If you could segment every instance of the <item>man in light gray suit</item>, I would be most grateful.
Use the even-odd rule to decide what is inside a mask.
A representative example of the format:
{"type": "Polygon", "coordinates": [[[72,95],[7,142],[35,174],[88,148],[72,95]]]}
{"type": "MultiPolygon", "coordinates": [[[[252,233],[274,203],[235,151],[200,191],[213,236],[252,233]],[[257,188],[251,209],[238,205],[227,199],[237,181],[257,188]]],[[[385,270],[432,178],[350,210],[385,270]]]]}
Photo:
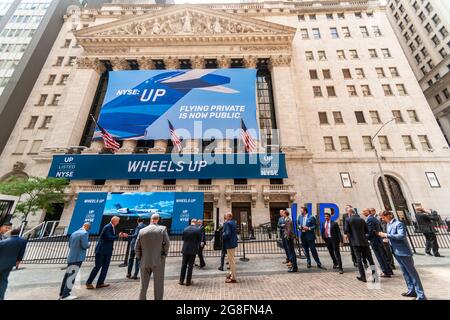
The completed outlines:
{"type": "Polygon", "coordinates": [[[158,214],[153,214],[151,217],[151,224],[140,231],[136,243],[136,258],[141,260],[140,270],[141,272],[141,277],[140,300],[146,300],[147,291],[152,273],[154,274],[154,296],[155,300],[162,300],[164,292],[164,283],[165,259],[168,253],[170,245],[170,242],[166,227],[158,225],[158,222],[160,218],[158,214]]]}

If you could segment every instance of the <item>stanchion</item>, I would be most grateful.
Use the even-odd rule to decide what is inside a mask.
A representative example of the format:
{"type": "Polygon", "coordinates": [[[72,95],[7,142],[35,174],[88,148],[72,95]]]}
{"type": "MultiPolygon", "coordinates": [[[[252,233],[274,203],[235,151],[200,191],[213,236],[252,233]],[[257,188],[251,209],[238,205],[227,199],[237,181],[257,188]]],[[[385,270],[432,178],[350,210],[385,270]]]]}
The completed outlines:
{"type": "Polygon", "coordinates": [[[128,259],[130,251],[131,243],[131,241],[126,240],[127,242],[127,246],[125,255],[124,262],[117,267],[121,268],[129,266],[128,265],[128,259]]]}
{"type": "Polygon", "coordinates": [[[248,260],[250,259],[246,258],[245,243],[245,233],[244,228],[246,224],[244,222],[241,226],[242,239],[243,253],[243,257],[240,258],[240,261],[246,262],[250,261],[248,260]]]}

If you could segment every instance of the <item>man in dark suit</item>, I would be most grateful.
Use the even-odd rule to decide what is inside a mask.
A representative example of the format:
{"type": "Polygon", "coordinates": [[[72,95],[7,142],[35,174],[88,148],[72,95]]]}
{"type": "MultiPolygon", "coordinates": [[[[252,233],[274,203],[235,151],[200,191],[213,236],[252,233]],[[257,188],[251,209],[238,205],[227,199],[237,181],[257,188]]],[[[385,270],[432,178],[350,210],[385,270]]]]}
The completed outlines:
{"type": "Polygon", "coordinates": [[[201,235],[202,236],[198,251],[199,263],[200,263],[199,266],[200,269],[204,268],[206,265],[203,254],[204,247],[206,246],[206,233],[205,228],[201,219],[200,219],[196,221],[196,224],[199,229],[200,229],[201,235]]]}
{"type": "MultiPolygon", "coordinates": [[[[346,237],[349,243],[351,255],[352,260],[354,267],[358,267],[356,257],[353,247],[351,244],[351,240],[348,233],[348,220],[351,216],[353,214],[349,213],[352,212],[356,215],[356,211],[354,211],[352,206],[350,205],[346,205],[345,209],[346,211],[346,213],[343,218],[343,228],[344,234],[346,237]]],[[[365,262],[364,262],[365,264],[367,263],[365,262]]]]}
{"type": "Polygon", "coordinates": [[[115,216],[111,218],[111,222],[104,226],[99,238],[95,251],[95,265],[91,272],[86,284],[86,289],[94,289],[94,286],[92,284],[98,273],[101,270],[99,278],[98,278],[96,287],[97,289],[107,287],[110,285],[104,283],[106,278],[112,255],[114,242],[116,240],[120,237],[121,238],[125,238],[129,236],[125,233],[120,232],[117,236],[115,228],[119,223],[121,218],[115,216]]]}
{"type": "Polygon", "coordinates": [[[338,269],[340,274],[343,274],[343,269],[341,256],[340,251],[340,245],[343,245],[343,237],[339,226],[337,222],[331,220],[331,214],[327,212],[325,215],[325,221],[322,226],[321,230],[321,234],[324,241],[331,257],[333,262],[333,269],[338,269]]]}
{"type": "Polygon", "coordinates": [[[135,260],[136,253],[135,249],[136,243],[137,238],[141,229],[145,228],[147,226],[144,222],[144,218],[138,218],[137,220],[137,224],[138,224],[133,233],[133,234],[128,237],[128,240],[131,241],[130,246],[130,256],[128,262],[127,270],[127,274],[126,277],[137,281],[139,272],[140,267],[140,263],[139,259],[136,259],[135,260]],[[136,260],[135,269],[134,275],[132,277],[131,274],[133,269],[134,261],[136,260]]]}
{"type": "Polygon", "coordinates": [[[393,274],[393,272],[384,251],[382,239],[377,234],[382,231],[380,222],[375,216],[369,208],[363,208],[362,214],[366,217],[366,221],[368,229],[368,239],[378,262],[381,268],[382,272],[381,277],[390,278],[393,274]]]}
{"type": "Polygon", "coordinates": [[[289,256],[288,248],[287,247],[286,240],[284,236],[285,221],[283,220],[285,219],[283,214],[284,210],[280,210],[280,216],[277,223],[277,226],[279,230],[279,234],[283,249],[284,250],[286,255],[286,259],[283,263],[283,264],[287,264],[290,263],[289,256]]]}
{"type": "MultiPolygon", "coordinates": [[[[385,254],[385,255],[390,266],[392,270],[395,270],[396,268],[394,260],[394,258],[391,247],[388,241],[383,241],[383,246],[385,254]]],[[[382,219],[381,214],[381,212],[378,216],[378,220],[379,220],[381,224],[381,228],[382,232],[387,233],[387,223],[382,219]]],[[[375,208],[371,208],[371,213],[376,213],[376,212],[375,208]]]]}
{"type": "Polygon", "coordinates": [[[283,232],[289,256],[289,262],[287,265],[290,269],[289,268],[288,272],[298,272],[298,268],[294,242],[295,238],[295,235],[293,222],[289,215],[289,211],[283,210],[282,212],[284,219],[284,230],[283,232]]]}
{"type": "Polygon", "coordinates": [[[419,207],[415,210],[417,211],[415,215],[417,221],[418,227],[417,231],[423,233],[426,240],[425,245],[425,253],[428,255],[432,255],[431,252],[436,257],[440,257],[438,244],[437,239],[435,232],[434,225],[438,219],[430,214],[421,207],[419,207]]]}
{"type": "Polygon", "coordinates": [[[226,283],[236,283],[237,281],[235,254],[235,250],[238,246],[237,225],[236,221],[233,220],[233,216],[231,212],[225,213],[225,221],[223,227],[223,246],[227,251],[227,255],[230,269],[230,273],[226,279],[226,283]]]}
{"type": "Polygon", "coordinates": [[[11,231],[11,237],[7,239],[0,241],[0,300],[4,300],[4,299],[8,284],[8,279],[10,272],[14,267],[18,267],[23,258],[26,249],[27,241],[19,236],[20,232],[20,229],[15,229],[11,231]]]}
{"type": "Polygon", "coordinates": [[[317,222],[316,218],[312,215],[308,217],[308,211],[306,207],[301,207],[301,214],[298,219],[298,223],[297,226],[301,233],[300,238],[306,256],[307,262],[307,268],[311,268],[311,262],[310,251],[316,263],[318,268],[325,270],[319,258],[315,242],[316,238],[315,231],[317,227],[317,222]]]}
{"type": "Polygon", "coordinates": [[[196,223],[194,219],[191,221],[191,225],[185,228],[182,235],[183,244],[182,251],[183,256],[182,259],[182,264],[179,283],[181,285],[183,285],[186,279],[186,286],[190,286],[192,283],[192,277],[193,269],[195,258],[199,251],[202,238],[201,230],[196,223]],[[187,272],[187,278],[186,275],[186,270],[187,272]]]}
{"type": "MultiPolygon", "coordinates": [[[[374,262],[370,251],[369,244],[367,236],[369,231],[366,223],[359,215],[353,214],[355,213],[353,209],[348,209],[351,215],[348,221],[348,233],[351,240],[351,245],[354,250],[360,275],[357,279],[363,282],[367,282],[365,271],[363,264],[364,257],[369,263],[371,267],[373,275],[376,275],[376,270],[374,262]]],[[[373,280],[376,280],[375,276],[373,280]]]]}

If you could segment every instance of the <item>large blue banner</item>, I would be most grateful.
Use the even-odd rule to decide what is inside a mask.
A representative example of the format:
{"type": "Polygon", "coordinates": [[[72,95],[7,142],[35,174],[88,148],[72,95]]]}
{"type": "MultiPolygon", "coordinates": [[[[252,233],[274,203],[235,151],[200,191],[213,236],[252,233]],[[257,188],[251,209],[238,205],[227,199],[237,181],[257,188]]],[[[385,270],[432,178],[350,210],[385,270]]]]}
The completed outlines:
{"type": "MultiPolygon", "coordinates": [[[[176,130],[182,129],[180,136],[187,135],[189,139],[206,139],[221,136],[229,139],[238,138],[242,118],[250,134],[256,139],[258,134],[258,127],[256,113],[256,69],[196,69],[192,70],[144,70],[116,71],[110,72],[107,91],[98,122],[104,128],[117,139],[170,139],[169,121],[176,130]]],[[[100,139],[100,133],[97,128],[94,139],[100,139]]]]}
{"type": "Polygon", "coordinates": [[[284,154],[221,154],[209,155],[199,154],[176,157],[171,154],[128,154],[120,155],[103,154],[99,155],[55,155],[48,176],[59,178],[67,178],[71,180],[86,180],[101,179],[112,180],[135,179],[222,179],[245,178],[287,178],[287,174],[284,154]]]}
{"type": "Polygon", "coordinates": [[[167,226],[172,234],[179,234],[186,227],[191,219],[203,219],[203,209],[204,197],[203,193],[193,192],[159,192],[125,193],[109,193],[88,192],[84,193],[79,193],[77,201],[68,230],[68,234],[71,234],[82,226],[86,222],[91,223],[90,234],[98,234],[103,226],[114,216],[122,218],[118,228],[127,231],[133,229],[136,225],[136,220],[141,217],[148,223],[151,215],[156,213],[160,215],[161,220],[161,224],[167,226]]]}

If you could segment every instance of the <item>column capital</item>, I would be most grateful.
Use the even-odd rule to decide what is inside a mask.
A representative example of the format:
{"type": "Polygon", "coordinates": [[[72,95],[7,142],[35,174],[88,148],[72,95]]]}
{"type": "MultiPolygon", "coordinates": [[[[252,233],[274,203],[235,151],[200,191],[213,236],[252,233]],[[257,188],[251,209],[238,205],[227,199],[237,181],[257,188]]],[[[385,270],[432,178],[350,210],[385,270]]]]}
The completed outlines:
{"type": "Polygon", "coordinates": [[[244,64],[246,68],[256,68],[258,60],[256,56],[251,55],[249,56],[245,56],[244,59],[244,64]]]}
{"type": "Polygon", "coordinates": [[[155,69],[154,63],[152,59],[147,57],[140,57],[142,58],[138,58],[137,61],[139,65],[140,70],[150,70],[155,69]]]}
{"type": "Polygon", "coordinates": [[[289,66],[291,62],[291,56],[289,55],[280,55],[276,56],[271,56],[270,59],[270,66],[272,67],[276,67],[289,66]]]}
{"type": "Polygon", "coordinates": [[[166,69],[178,69],[179,67],[179,61],[178,59],[171,56],[164,58],[164,62],[166,69]]]}
{"type": "Polygon", "coordinates": [[[205,60],[204,58],[199,56],[194,56],[196,57],[191,58],[192,67],[195,69],[204,69],[205,67],[205,60]]]}
{"type": "Polygon", "coordinates": [[[106,69],[102,62],[97,58],[87,57],[79,57],[77,60],[77,68],[80,69],[91,69],[95,70],[95,71],[100,74],[107,70],[106,69]]]}
{"type": "Polygon", "coordinates": [[[231,63],[231,58],[226,56],[222,56],[218,58],[217,61],[219,68],[229,68],[231,63]]]}
{"type": "Polygon", "coordinates": [[[115,70],[129,70],[130,68],[129,64],[126,59],[117,57],[115,57],[111,62],[114,71],[115,70]]]}

